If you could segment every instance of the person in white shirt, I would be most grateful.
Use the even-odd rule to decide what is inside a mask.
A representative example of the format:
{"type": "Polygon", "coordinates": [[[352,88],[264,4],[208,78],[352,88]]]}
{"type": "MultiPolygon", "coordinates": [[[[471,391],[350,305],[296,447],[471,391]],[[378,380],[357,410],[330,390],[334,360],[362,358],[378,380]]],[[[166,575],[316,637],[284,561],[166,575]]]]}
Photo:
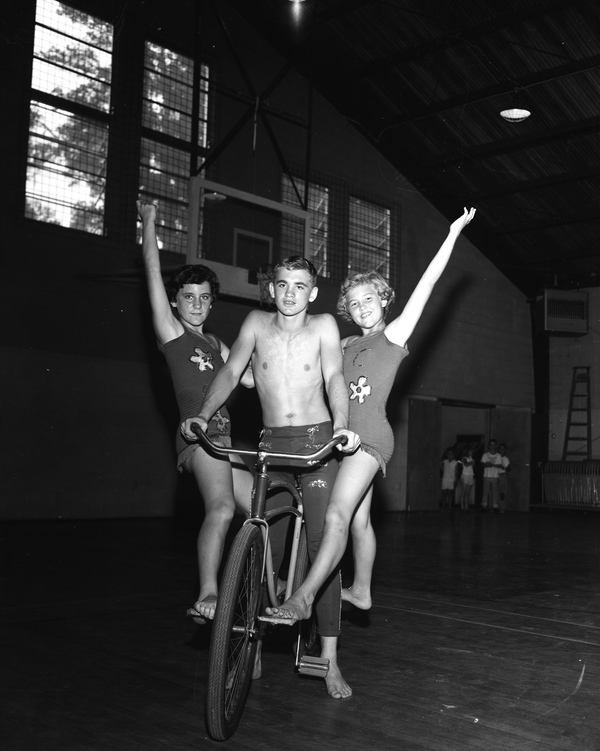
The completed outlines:
{"type": "Polygon", "coordinates": [[[441,464],[441,469],[442,481],[441,485],[442,497],[442,509],[452,510],[454,499],[457,474],[457,467],[458,463],[454,456],[453,449],[448,449],[445,454],[441,464]]]}
{"type": "Polygon", "coordinates": [[[460,461],[462,468],[462,472],[460,476],[459,487],[460,506],[462,511],[467,511],[474,502],[474,492],[475,488],[474,481],[474,467],[475,461],[473,457],[473,451],[469,447],[460,461]]]}
{"type": "Polygon", "coordinates": [[[502,458],[497,449],[497,441],[491,438],[488,444],[488,450],[483,455],[481,462],[484,469],[483,480],[483,492],[481,504],[482,510],[499,511],[500,492],[499,487],[499,470],[503,467],[502,458]]]}

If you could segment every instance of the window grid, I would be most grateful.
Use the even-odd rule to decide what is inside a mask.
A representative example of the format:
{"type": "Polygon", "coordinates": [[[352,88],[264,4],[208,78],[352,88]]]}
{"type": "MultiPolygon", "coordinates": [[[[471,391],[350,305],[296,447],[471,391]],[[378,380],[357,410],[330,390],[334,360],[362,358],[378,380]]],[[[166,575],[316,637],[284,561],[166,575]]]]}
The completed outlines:
{"type": "MultiPolygon", "coordinates": [[[[157,228],[158,246],[174,252],[185,253],[187,249],[188,197],[192,127],[194,64],[191,58],[151,42],[146,42],[145,55],[142,124],[145,132],[142,139],[139,184],[140,197],[159,203],[161,220],[157,228]]],[[[208,93],[208,67],[202,64],[200,76],[200,99],[198,129],[198,146],[205,149],[207,142],[208,93]]],[[[142,238],[138,230],[138,242],[142,238]]]]}
{"type": "Polygon", "coordinates": [[[101,235],[106,179],[106,159],[97,155],[106,152],[108,129],[101,124],[90,122],[71,113],[47,106],[32,103],[27,180],[26,217],[63,225],[101,235]],[[70,148],[70,160],[56,160],[55,149],[60,142],[60,133],[85,126],[89,141],[79,146],[72,144],[70,148]]]}
{"type": "Polygon", "coordinates": [[[110,109],[112,52],[112,25],[54,0],[37,0],[36,11],[26,186],[25,217],[97,234],[103,234],[108,140],[108,113],[110,109]],[[38,99],[43,95],[54,97],[53,106],[38,99]]]}
{"type": "Polygon", "coordinates": [[[390,239],[391,213],[390,209],[356,197],[349,196],[349,215],[348,274],[360,273],[372,270],[378,271],[385,279],[389,279],[390,273],[390,239]]]}
{"type": "MultiPolygon", "coordinates": [[[[309,181],[308,194],[308,210],[311,216],[310,259],[315,266],[319,275],[326,278],[330,276],[328,265],[329,201],[329,188],[309,181]]],[[[280,251],[282,258],[294,254],[304,255],[303,239],[304,233],[304,223],[298,217],[282,214],[280,251]]],[[[289,176],[284,174],[282,178],[282,203],[301,208],[301,204],[293,184],[289,176]]],[[[300,178],[294,178],[294,183],[301,196],[304,196],[306,182],[300,178]]]]}
{"type": "Polygon", "coordinates": [[[142,139],[140,174],[140,194],[144,199],[156,201],[160,207],[157,235],[159,247],[182,253],[186,253],[188,214],[189,153],[149,139],[142,139]]]}

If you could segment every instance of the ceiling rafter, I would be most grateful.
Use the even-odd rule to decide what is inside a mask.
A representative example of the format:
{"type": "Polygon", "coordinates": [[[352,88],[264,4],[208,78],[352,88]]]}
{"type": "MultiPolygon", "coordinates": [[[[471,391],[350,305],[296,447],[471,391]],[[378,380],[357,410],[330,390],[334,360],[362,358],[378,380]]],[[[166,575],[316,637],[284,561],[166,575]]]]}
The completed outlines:
{"type": "Polygon", "coordinates": [[[540,259],[531,263],[523,264],[522,268],[526,269],[531,268],[538,268],[548,266],[556,266],[575,261],[587,261],[589,260],[598,262],[600,260],[597,252],[595,253],[588,253],[581,255],[576,254],[567,259],[563,257],[557,257],[549,259],[548,258],[540,259]]]}
{"type": "Polygon", "coordinates": [[[600,116],[581,120],[552,128],[547,128],[522,136],[494,141],[484,145],[465,148],[460,155],[422,163],[421,167],[429,172],[445,168],[454,164],[459,164],[465,160],[479,160],[500,154],[505,155],[509,153],[540,145],[542,143],[557,141],[575,137],[581,137],[600,131],[600,116]]]}
{"type": "Polygon", "coordinates": [[[520,194],[529,191],[552,188],[574,182],[592,179],[600,179],[600,169],[596,164],[594,166],[584,169],[560,174],[552,177],[545,176],[540,178],[515,183],[514,181],[509,185],[504,188],[488,192],[478,192],[472,195],[473,199],[476,197],[478,201],[491,200],[512,195],[518,192],[520,194]]]}
{"type": "MultiPolygon", "coordinates": [[[[522,225],[505,226],[500,230],[493,231],[492,234],[496,236],[504,236],[512,234],[525,234],[529,232],[553,228],[568,225],[587,223],[600,222],[600,211],[597,210],[591,213],[576,215],[572,215],[560,217],[556,216],[552,219],[548,220],[542,220],[522,225]]],[[[599,240],[600,238],[600,226],[599,228],[599,240]]]]}
{"type": "Polygon", "coordinates": [[[478,0],[477,4],[458,3],[451,18],[421,0],[323,0],[303,4],[292,25],[287,1],[263,0],[256,4],[241,0],[228,0],[341,114],[403,178],[389,201],[401,200],[403,185],[419,191],[451,222],[461,205],[476,205],[482,212],[466,234],[483,255],[528,296],[549,284],[566,289],[575,285],[600,286],[600,254],[589,256],[600,244],[600,204],[597,200],[600,176],[600,33],[600,3],[596,0],[520,0],[498,4],[498,0],[478,0]],[[521,126],[498,127],[501,106],[515,90],[529,90],[534,116],[521,126]],[[444,66],[444,77],[437,94],[432,93],[432,64],[444,66]],[[464,54],[470,47],[485,51],[482,69],[474,56],[464,54]],[[536,263],[543,254],[545,264],[536,263]]]}
{"type": "Polygon", "coordinates": [[[513,93],[515,89],[524,90],[582,73],[596,71],[600,65],[600,54],[583,60],[558,66],[543,72],[529,75],[516,80],[510,84],[504,83],[469,92],[468,97],[458,95],[412,113],[407,117],[400,117],[391,121],[391,126],[400,126],[445,113],[455,109],[467,107],[495,97],[513,93]]]}
{"type": "Polygon", "coordinates": [[[421,58],[466,42],[533,19],[550,12],[577,4],[578,0],[555,0],[551,2],[541,2],[532,8],[508,14],[496,20],[483,22],[420,45],[405,51],[358,66],[341,76],[336,76],[331,82],[354,81],[359,78],[373,76],[408,62],[414,62],[421,58]]]}

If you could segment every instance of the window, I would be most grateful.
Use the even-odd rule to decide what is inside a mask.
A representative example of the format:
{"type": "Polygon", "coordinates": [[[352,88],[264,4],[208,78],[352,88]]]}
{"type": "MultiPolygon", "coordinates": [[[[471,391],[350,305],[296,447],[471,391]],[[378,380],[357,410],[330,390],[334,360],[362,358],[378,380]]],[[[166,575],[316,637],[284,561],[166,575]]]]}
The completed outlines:
{"type": "MultiPolygon", "coordinates": [[[[159,203],[160,209],[160,223],[157,227],[159,246],[175,252],[185,253],[187,244],[188,204],[188,183],[192,166],[191,154],[197,152],[192,147],[192,129],[194,81],[194,64],[192,59],[151,42],[146,42],[145,54],[141,154],[140,179],[140,196],[159,203]]],[[[203,65],[201,69],[200,82],[197,148],[205,149],[207,145],[208,91],[208,67],[203,65]]]]}
{"type": "MultiPolygon", "coordinates": [[[[307,209],[311,215],[310,261],[314,264],[320,276],[329,277],[330,273],[328,266],[328,228],[329,194],[328,188],[311,182],[309,184],[307,209]]],[[[303,238],[304,226],[301,220],[287,215],[282,218],[281,235],[281,251],[282,257],[296,254],[303,255],[303,238]]],[[[301,202],[288,175],[283,175],[282,182],[282,203],[301,208],[301,202]]],[[[301,196],[304,197],[305,187],[305,180],[295,178],[294,183],[301,196]]]]}
{"type": "Polygon", "coordinates": [[[390,237],[391,213],[389,209],[351,196],[349,200],[349,242],[348,273],[360,273],[372,270],[378,271],[385,279],[389,279],[390,269],[390,237]]]}
{"type": "Polygon", "coordinates": [[[26,186],[25,217],[103,235],[111,80],[113,31],[112,25],[54,0],[38,0],[36,11],[26,186]]]}

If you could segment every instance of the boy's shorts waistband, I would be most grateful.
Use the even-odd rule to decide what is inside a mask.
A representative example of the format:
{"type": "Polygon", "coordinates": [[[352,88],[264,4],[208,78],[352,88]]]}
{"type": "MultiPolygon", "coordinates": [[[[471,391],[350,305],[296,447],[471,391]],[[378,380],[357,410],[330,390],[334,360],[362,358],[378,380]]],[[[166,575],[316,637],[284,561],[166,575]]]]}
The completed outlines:
{"type": "Polygon", "coordinates": [[[269,427],[265,426],[261,432],[261,441],[268,436],[275,438],[285,437],[288,438],[308,438],[312,442],[317,443],[321,443],[330,439],[332,435],[332,425],[331,421],[326,421],[321,423],[296,426],[269,427]]]}

